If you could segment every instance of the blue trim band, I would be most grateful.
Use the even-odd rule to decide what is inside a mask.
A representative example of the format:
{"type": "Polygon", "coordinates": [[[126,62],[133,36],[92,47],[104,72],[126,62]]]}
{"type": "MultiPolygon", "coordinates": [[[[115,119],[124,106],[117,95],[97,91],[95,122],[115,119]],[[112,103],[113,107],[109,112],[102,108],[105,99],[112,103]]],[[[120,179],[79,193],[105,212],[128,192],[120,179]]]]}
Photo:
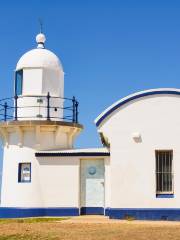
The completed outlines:
{"type": "Polygon", "coordinates": [[[50,216],[78,216],[79,214],[79,208],[22,208],[0,207],[0,218],[16,218],[31,217],[50,216]]]}
{"type": "Polygon", "coordinates": [[[96,122],[96,126],[98,127],[105,118],[106,118],[113,112],[117,109],[124,105],[125,104],[134,100],[140,98],[147,96],[154,95],[164,94],[175,95],[180,95],[180,92],[179,91],[171,90],[160,90],[156,91],[151,91],[138,94],[134,96],[128,98],[123,101],[120,102],[116,105],[110,109],[96,122]]]}
{"type": "Polygon", "coordinates": [[[174,198],[174,194],[156,194],[156,198],[174,198]]]}
{"type": "Polygon", "coordinates": [[[128,208],[110,208],[109,211],[109,218],[112,219],[124,219],[133,218],[139,220],[178,220],[179,222],[180,218],[180,209],[172,208],[144,208],[140,209],[128,208]]]}
{"type": "Polygon", "coordinates": [[[109,216],[110,208],[106,208],[105,211],[105,216],[109,216]]]}
{"type": "Polygon", "coordinates": [[[104,208],[102,207],[81,207],[80,211],[81,215],[97,215],[95,214],[100,215],[104,215],[104,208]]]}
{"type": "MultiPolygon", "coordinates": [[[[123,219],[132,218],[140,220],[180,220],[180,208],[139,208],[141,209],[134,208],[106,208],[105,211],[105,215],[110,217],[108,218],[113,219],[123,219]]],[[[11,208],[1,207],[0,210],[0,218],[18,218],[31,217],[54,216],[79,216],[79,208],[11,208]]],[[[81,214],[97,214],[104,215],[104,208],[98,207],[82,207],[81,210],[81,214]]]]}

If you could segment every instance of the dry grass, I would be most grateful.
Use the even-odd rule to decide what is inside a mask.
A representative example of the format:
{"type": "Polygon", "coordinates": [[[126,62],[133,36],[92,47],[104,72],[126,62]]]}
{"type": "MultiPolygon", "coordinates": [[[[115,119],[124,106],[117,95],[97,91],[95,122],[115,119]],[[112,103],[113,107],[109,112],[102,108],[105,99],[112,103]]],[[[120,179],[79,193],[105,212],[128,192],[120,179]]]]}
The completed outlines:
{"type": "Polygon", "coordinates": [[[70,218],[66,217],[62,218],[64,217],[33,217],[31,218],[8,218],[10,219],[6,218],[7,219],[0,218],[0,224],[9,223],[33,223],[42,222],[40,223],[45,222],[52,222],[56,221],[55,222],[64,220],[68,220],[70,218]]]}
{"type": "Polygon", "coordinates": [[[3,222],[2,220],[0,223],[0,239],[3,240],[29,240],[33,239],[44,240],[54,240],[58,239],[65,240],[149,240],[161,240],[159,239],[168,240],[180,240],[180,222],[151,222],[129,221],[110,221],[106,223],[79,223],[64,221],[58,221],[62,219],[50,219],[50,217],[48,221],[43,220],[43,222],[38,221],[34,222],[34,221],[19,222],[10,220],[9,223],[7,220],[3,222]]]}

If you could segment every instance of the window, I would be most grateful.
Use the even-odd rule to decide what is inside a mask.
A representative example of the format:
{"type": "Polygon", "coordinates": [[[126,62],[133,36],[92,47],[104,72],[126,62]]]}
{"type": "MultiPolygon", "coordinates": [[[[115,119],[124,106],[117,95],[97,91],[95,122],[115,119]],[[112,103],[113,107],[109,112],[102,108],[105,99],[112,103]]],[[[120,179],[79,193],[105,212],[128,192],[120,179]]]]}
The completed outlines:
{"type": "Polygon", "coordinates": [[[159,194],[172,194],[173,192],[173,171],[172,167],[173,151],[158,151],[160,150],[156,151],[156,193],[159,194]]]}
{"type": "Polygon", "coordinates": [[[23,80],[23,70],[18,70],[20,71],[16,71],[15,80],[15,95],[22,95],[23,80]]]}
{"type": "Polygon", "coordinates": [[[31,182],[31,163],[19,163],[18,176],[18,182],[31,182]]]}

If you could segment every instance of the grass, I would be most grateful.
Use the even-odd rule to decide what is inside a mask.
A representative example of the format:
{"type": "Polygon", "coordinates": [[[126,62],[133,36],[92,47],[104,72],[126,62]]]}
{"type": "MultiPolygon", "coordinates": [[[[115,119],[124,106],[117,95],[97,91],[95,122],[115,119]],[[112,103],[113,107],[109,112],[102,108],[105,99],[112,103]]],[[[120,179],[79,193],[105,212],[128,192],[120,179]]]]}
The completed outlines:
{"type": "Polygon", "coordinates": [[[137,221],[118,221],[110,221],[103,223],[79,223],[77,222],[61,221],[69,218],[47,218],[45,217],[43,218],[2,219],[0,219],[0,240],[67,240],[150,240],[157,240],[161,239],[166,240],[180,240],[180,222],[170,222],[164,221],[159,222],[137,221]]]}
{"type": "Polygon", "coordinates": [[[136,220],[135,219],[135,217],[128,215],[126,215],[124,219],[130,221],[136,220]]]}
{"type": "Polygon", "coordinates": [[[12,219],[4,218],[0,219],[0,224],[9,223],[37,223],[48,222],[52,222],[56,221],[54,222],[65,220],[70,218],[54,217],[34,217],[32,218],[10,218],[12,219]]]}
{"type": "MultiPolygon", "coordinates": [[[[33,240],[37,239],[40,240],[45,240],[56,239],[58,238],[54,238],[54,234],[51,231],[46,233],[45,231],[41,232],[41,224],[58,222],[60,221],[70,219],[66,217],[65,218],[59,217],[34,217],[32,218],[22,218],[0,219],[0,240],[28,240],[32,239],[33,240]],[[1,226],[7,226],[7,230],[6,228],[5,231],[1,231],[1,226]],[[39,229],[36,228],[38,227],[39,229]]],[[[48,225],[46,230],[48,230],[48,225]]]]}
{"type": "Polygon", "coordinates": [[[26,235],[16,234],[17,235],[2,236],[0,236],[0,240],[53,240],[57,239],[57,238],[50,236],[51,237],[46,236],[48,237],[44,237],[37,235],[28,235],[30,234],[26,235]]]}

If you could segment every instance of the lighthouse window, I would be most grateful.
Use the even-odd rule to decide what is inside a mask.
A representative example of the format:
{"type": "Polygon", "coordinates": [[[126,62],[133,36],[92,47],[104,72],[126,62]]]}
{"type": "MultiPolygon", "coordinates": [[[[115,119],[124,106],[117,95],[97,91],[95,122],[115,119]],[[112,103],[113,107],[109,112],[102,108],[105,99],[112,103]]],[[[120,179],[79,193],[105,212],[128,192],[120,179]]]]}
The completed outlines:
{"type": "Polygon", "coordinates": [[[23,70],[18,70],[20,71],[16,71],[15,82],[15,94],[18,95],[22,95],[23,80],[23,70]]]}
{"type": "Polygon", "coordinates": [[[19,167],[18,178],[18,182],[31,182],[31,163],[19,163],[19,167]]]}

